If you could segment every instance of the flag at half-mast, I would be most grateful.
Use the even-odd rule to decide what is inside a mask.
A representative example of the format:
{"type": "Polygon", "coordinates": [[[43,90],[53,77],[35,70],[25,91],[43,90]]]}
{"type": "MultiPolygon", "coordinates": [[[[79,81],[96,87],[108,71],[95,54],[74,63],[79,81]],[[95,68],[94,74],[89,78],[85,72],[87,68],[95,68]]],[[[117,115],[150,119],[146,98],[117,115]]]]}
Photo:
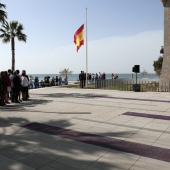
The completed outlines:
{"type": "Polygon", "coordinates": [[[84,24],[75,32],[74,37],[74,42],[77,47],[77,53],[78,51],[83,44],[84,46],[84,24]]]}

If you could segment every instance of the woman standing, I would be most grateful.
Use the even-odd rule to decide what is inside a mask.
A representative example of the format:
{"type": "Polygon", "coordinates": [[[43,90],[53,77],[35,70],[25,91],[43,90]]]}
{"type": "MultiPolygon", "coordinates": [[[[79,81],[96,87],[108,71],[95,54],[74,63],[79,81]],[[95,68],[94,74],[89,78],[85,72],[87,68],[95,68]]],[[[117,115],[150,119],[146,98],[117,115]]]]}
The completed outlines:
{"type": "Polygon", "coordinates": [[[6,81],[7,84],[7,88],[5,96],[5,102],[6,104],[10,104],[9,99],[9,95],[11,91],[11,81],[7,72],[6,70],[4,73],[4,74],[6,81]]]}
{"type": "Polygon", "coordinates": [[[25,102],[28,98],[27,97],[28,86],[29,84],[28,78],[26,76],[26,71],[24,70],[23,69],[21,78],[22,92],[22,98],[25,102]]]}

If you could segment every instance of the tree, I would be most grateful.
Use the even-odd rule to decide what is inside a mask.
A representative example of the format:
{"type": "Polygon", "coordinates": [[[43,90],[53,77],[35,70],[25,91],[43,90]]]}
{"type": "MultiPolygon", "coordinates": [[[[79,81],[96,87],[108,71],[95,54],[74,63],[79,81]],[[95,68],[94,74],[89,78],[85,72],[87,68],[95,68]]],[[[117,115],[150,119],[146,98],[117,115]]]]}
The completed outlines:
{"type": "Polygon", "coordinates": [[[162,46],[161,45],[160,54],[164,54],[164,47],[162,46]]]}
{"type": "Polygon", "coordinates": [[[143,71],[142,70],[141,74],[143,78],[147,73],[147,72],[144,68],[143,71]]]}
{"type": "Polygon", "coordinates": [[[69,77],[67,76],[73,73],[73,71],[70,71],[68,67],[68,69],[64,68],[64,69],[59,72],[59,73],[67,78],[69,77]]]}
{"type": "Polygon", "coordinates": [[[3,9],[7,8],[6,7],[6,5],[1,3],[0,4],[0,21],[1,23],[5,23],[5,22],[7,18],[7,14],[3,9]]]}
{"type": "Polygon", "coordinates": [[[2,38],[2,41],[5,43],[11,42],[12,56],[12,69],[14,72],[15,68],[15,39],[16,37],[19,41],[23,41],[26,42],[27,38],[27,36],[22,32],[23,30],[24,29],[22,24],[21,24],[17,21],[13,21],[9,23],[7,22],[6,22],[3,24],[1,30],[0,28],[0,32],[3,34],[0,34],[0,38],[2,38]]]}
{"type": "Polygon", "coordinates": [[[156,74],[160,76],[161,74],[162,66],[163,60],[163,56],[161,56],[157,59],[159,60],[154,61],[153,66],[154,66],[154,70],[156,73],[156,74]]]}
{"type": "Polygon", "coordinates": [[[165,47],[161,46],[160,53],[161,54],[163,55],[159,57],[158,56],[158,60],[154,61],[153,66],[154,66],[154,70],[156,73],[156,74],[160,76],[161,74],[162,66],[163,62],[164,48],[165,47]]]}

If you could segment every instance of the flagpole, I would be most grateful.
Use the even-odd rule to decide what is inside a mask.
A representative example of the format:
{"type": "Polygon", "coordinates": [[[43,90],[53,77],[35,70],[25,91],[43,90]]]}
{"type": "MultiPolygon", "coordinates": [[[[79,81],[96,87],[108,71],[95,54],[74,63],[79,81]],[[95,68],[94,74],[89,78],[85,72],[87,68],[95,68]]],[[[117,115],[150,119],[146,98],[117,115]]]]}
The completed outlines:
{"type": "Polygon", "coordinates": [[[86,88],[88,88],[88,82],[87,78],[88,70],[88,45],[87,41],[88,43],[87,36],[87,6],[86,9],[86,88]]]}

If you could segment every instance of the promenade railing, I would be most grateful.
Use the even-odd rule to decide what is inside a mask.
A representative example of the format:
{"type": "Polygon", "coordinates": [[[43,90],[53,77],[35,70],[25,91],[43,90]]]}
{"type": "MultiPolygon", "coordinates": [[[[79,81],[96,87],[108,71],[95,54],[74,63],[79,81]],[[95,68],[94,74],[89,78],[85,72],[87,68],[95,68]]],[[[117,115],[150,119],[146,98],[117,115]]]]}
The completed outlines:
{"type": "Polygon", "coordinates": [[[106,80],[100,79],[102,80],[98,80],[93,83],[89,82],[88,84],[88,88],[96,89],[113,90],[130,91],[134,91],[134,86],[137,84],[139,88],[139,91],[144,92],[170,92],[170,81],[167,81],[160,83],[158,79],[138,79],[136,82],[136,79],[104,79],[106,80]]]}

